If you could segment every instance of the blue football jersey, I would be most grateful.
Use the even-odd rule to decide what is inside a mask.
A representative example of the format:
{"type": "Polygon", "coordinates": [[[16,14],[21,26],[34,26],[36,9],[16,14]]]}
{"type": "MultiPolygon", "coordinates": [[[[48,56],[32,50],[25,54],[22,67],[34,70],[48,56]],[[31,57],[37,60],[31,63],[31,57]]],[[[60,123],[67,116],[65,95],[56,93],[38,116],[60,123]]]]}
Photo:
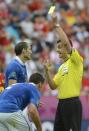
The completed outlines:
{"type": "Polygon", "coordinates": [[[27,75],[26,66],[21,64],[18,60],[15,59],[11,61],[11,62],[7,67],[5,71],[5,89],[8,85],[8,81],[11,79],[16,80],[18,84],[19,83],[26,82],[27,80],[27,75]]]}
{"type": "Polygon", "coordinates": [[[23,110],[28,104],[32,103],[37,107],[39,103],[41,95],[35,84],[31,83],[16,83],[18,84],[13,84],[13,85],[6,88],[0,95],[0,112],[10,113],[11,112],[15,112],[19,110],[23,110]]]}

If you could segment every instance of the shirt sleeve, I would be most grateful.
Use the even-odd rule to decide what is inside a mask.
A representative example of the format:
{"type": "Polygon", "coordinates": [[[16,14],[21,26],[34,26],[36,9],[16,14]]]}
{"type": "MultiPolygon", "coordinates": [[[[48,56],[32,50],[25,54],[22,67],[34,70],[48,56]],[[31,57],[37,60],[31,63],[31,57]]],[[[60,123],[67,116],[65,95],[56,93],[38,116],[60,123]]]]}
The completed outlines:
{"type": "Polygon", "coordinates": [[[10,79],[17,80],[17,75],[16,71],[11,71],[8,76],[9,81],[10,79]]]}
{"type": "Polygon", "coordinates": [[[39,104],[37,100],[38,99],[32,98],[30,102],[31,103],[32,103],[37,107],[38,107],[38,103],[39,104]]]}
{"type": "Polygon", "coordinates": [[[32,90],[32,95],[30,101],[30,103],[32,103],[37,107],[38,107],[38,103],[39,105],[41,95],[40,92],[34,90],[33,92],[32,90]]]}
{"type": "Polygon", "coordinates": [[[71,55],[70,56],[70,60],[76,64],[79,64],[81,62],[82,64],[83,60],[83,59],[80,55],[76,49],[73,49],[71,55]]]}

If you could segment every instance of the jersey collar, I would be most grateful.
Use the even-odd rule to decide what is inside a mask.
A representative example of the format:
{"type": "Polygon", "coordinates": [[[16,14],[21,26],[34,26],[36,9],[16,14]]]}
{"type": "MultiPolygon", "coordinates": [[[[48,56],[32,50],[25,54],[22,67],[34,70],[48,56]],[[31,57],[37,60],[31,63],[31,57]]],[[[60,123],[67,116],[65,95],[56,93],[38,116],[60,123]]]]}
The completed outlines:
{"type": "Polygon", "coordinates": [[[22,61],[17,55],[15,58],[21,65],[25,66],[25,65],[22,61]]]}

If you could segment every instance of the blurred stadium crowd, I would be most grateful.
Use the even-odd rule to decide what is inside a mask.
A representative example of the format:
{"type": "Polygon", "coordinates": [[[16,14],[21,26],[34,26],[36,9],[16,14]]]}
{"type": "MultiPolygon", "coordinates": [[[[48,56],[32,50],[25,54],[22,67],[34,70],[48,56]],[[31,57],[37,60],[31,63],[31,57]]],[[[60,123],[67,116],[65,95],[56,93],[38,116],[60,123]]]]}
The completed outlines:
{"type": "MultiPolygon", "coordinates": [[[[26,41],[30,44],[32,44],[32,60],[27,62],[26,65],[27,66],[28,78],[33,72],[38,71],[42,73],[43,73],[43,66],[42,64],[46,58],[50,61],[52,76],[56,72],[61,63],[55,50],[55,34],[53,31],[53,24],[49,15],[48,14],[48,10],[50,6],[55,2],[51,0],[0,0],[0,88],[2,88],[4,82],[2,77],[3,77],[4,72],[5,68],[15,56],[14,51],[14,46],[20,41],[26,41]]],[[[61,25],[64,30],[73,43],[74,48],[78,49],[78,50],[83,57],[84,59],[84,73],[82,85],[82,90],[81,94],[84,95],[88,95],[89,93],[89,4],[88,0],[55,0],[56,10],[56,14],[61,25]]],[[[56,95],[56,91],[50,91],[48,85],[45,85],[45,90],[44,95],[56,95]]]]}

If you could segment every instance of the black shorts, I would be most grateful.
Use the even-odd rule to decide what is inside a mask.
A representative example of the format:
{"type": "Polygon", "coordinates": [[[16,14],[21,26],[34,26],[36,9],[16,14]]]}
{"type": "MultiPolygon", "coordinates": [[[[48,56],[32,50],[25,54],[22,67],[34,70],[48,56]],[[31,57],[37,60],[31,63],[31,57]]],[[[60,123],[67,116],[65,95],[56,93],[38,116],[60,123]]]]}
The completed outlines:
{"type": "Polygon", "coordinates": [[[54,126],[54,130],[52,131],[71,131],[69,130],[76,131],[81,131],[81,127],[82,113],[82,107],[79,97],[73,97],[75,98],[61,99],[60,98],[58,105],[56,113],[55,121],[54,126]]]}

